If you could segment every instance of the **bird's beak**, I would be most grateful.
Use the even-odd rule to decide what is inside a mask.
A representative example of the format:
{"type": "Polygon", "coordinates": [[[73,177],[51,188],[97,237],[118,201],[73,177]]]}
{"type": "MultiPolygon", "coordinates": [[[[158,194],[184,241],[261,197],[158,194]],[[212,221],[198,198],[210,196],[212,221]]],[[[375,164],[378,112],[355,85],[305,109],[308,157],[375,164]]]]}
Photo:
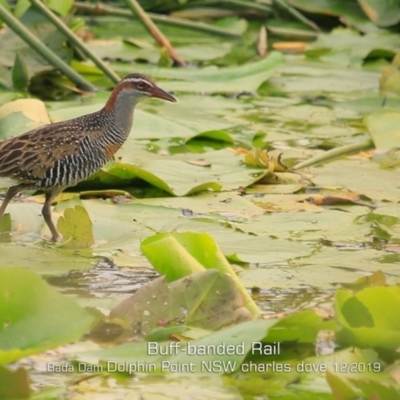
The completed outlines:
{"type": "Polygon", "coordinates": [[[164,100],[170,101],[172,102],[176,102],[176,99],[170,94],[159,87],[157,86],[156,86],[152,88],[151,89],[149,92],[152,98],[153,97],[158,98],[164,100]]]}

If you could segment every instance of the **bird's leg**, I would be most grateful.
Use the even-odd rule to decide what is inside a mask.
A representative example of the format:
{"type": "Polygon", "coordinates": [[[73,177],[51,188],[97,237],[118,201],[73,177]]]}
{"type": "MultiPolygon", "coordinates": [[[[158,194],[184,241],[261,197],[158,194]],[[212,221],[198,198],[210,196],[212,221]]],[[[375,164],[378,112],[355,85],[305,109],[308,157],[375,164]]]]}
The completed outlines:
{"type": "Polygon", "coordinates": [[[30,187],[30,185],[22,184],[15,186],[9,188],[3,201],[0,208],[0,220],[1,220],[7,207],[7,206],[13,197],[17,195],[21,191],[30,187]]]}
{"type": "Polygon", "coordinates": [[[59,194],[63,191],[63,188],[58,188],[50,191],[46,191],[45,194],[45,201],[44,205],[42,209],[42,214],[44,219],[46,223],[49,228],[52,235],[52,240],[55,242],[60,242],[61,240],[61,236],[57,230],[52,220],[51,211],[51,206],[52,202],[56,197],[59,194]]]}

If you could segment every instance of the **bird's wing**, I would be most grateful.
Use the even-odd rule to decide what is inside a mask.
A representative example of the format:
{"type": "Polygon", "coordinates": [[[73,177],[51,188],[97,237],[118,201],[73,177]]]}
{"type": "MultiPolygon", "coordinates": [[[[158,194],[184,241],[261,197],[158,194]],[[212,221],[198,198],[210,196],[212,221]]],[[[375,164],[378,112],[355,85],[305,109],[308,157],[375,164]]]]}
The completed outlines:
{"type": "Polygon", "coordinates": [[[43,126],[0,143],[0,176],[14,178],[29,182],[30,181],[34,182],[44,177],[47,170],[53,166],[55,162],[67,156],[76,154],[79,150],[81,141],[86,135],[82,134],[79,122],[79,117],[78,119],[43,126]]]}

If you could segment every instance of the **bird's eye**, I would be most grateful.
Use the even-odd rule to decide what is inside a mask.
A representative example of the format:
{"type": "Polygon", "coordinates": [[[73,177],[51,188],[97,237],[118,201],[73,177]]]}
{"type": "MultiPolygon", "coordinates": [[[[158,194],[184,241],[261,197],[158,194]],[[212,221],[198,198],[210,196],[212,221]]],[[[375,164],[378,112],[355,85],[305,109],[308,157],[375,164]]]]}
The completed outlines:
{"type": "Polygon", "coordinates": [[[142,90],[144,90],[146,86],[144,82],[138,82],[136,86],[137,86],[137,89],[142,90]]]}

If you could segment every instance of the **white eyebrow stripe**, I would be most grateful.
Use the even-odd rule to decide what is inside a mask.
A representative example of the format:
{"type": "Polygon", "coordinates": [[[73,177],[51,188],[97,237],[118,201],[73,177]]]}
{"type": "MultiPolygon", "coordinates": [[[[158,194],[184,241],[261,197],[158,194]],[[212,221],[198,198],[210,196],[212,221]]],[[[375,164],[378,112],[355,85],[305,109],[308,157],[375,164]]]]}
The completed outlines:
{"type": "Polygon", "coordinates": [[[123,80],[127,82],[132,82],[136,83],[141,82],[145,83],[152,87],[154,87],[154,85],[149,81],[139,77],[138,78],[132,77],[131,78],[127,78],[123,80]]]}

